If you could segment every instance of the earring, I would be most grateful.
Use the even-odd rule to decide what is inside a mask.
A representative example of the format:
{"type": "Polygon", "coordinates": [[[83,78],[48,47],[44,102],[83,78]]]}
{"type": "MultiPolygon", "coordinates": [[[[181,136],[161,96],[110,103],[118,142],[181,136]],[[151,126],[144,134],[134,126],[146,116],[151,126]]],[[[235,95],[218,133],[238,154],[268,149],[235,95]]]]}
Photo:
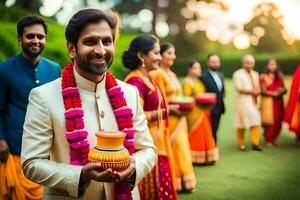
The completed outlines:
{"type": "Polygon", "coordinates": [[[144,68],[145,66],[144,59],[141,59],[141,67],[144,68]]]}

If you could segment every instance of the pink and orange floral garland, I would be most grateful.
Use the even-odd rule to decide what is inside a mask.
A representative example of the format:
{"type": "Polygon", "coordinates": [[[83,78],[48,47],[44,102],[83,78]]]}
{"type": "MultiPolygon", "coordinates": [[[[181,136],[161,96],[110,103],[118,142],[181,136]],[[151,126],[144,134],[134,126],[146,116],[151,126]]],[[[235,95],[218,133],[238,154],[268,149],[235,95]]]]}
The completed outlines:
{"type": "MultiPolygon", "coordinates": [[[[67,64],[62,72],[62,92],[65,110],[66,128],[67,129],[66,136],[70,146],[70,164],[75,165],[84,165],[88,163],[88,154],[90,149],[88,140],[87,139],[88,134],[84,124],[84,111],[82,107],[82,102],[80,96],[79,90],[77,87],[74,75],[74,63],[72,62],[67,64]]],[[[105,84],[107,93],[115,115],[119,130],[126,134],[124,145],[128,150],[131,156],[134,152],[134,140],[133,117],[132,109],[128,107],[122,91],[113,75],[109,71],[106,74],[106,82],[105,84]]],[[[132,195],[128,186],[127,182],[123,181],[116,184],[116,191],[117,195],[116,198],[121,200],[132,199],[132,195]]]]}

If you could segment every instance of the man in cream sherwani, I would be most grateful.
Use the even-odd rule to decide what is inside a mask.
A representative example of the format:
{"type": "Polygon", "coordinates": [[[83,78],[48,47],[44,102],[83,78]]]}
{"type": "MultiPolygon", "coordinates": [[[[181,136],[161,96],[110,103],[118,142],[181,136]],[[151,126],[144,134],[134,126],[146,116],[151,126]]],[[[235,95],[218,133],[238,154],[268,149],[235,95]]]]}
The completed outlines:
{"type": "MultiPolygon", "coordinates": [[[[57,200],[72,199],[115,199],[114,183],[125,180],[132,189],[133,199],[140,199],[136,185],[154,166],[157,158],[156,151],[147,127],[147,123],[141,106],[139,102],[139,96],[136,88],[121,81],[117,81],[123,92],[128,106],[133,110],[133,124],[135,132],[135,153],[127,170],[117,173],[111,170],[101,171],[99,163],[90,163],[83,166],[70,165],[70,147],[66,138],[65,111],[62,93],[62,78],[32,90],[29,97],[29,103],[25,120],[21,155],[23,172],[27,178],[45,186],[43,199],[53,199],[57,200]]],[[[101,130],[108,131],[118,131],[118,125],[105,88],[106,71],[113,61],[115,39],[118,32],[118,20],[114,14],[94,9],[85,9],[77,12],[71,19],[66,29],[67,48],[70,56],[74,61],[74,76],[80,95],[84,112],[84,120],[85,128],[89,133],[87,138],[91,149],[96,145],[96,138],[95,133],[101,130]]]]}
{"type": "Polygon", "coordinates": [[[234,126],[237,131],[237,140],[240,150],[244,151],[248,151],[245,145],[244,136],[245,129],[250,128],[252,145],[253,143],[252,149],[257,151],[261,151],[261,148],[257,145],[259,145],[259,127],[261,123],[260,116],[257,99],[260,93],[260,89],[259,74],[253,70],[255,63],[255,58],[251,55],[245,55],[242,60],[243,68],[236,71],[233,75],[233,79],[234,87],[236,92],[236,96],[234,120],[234,126]]]}

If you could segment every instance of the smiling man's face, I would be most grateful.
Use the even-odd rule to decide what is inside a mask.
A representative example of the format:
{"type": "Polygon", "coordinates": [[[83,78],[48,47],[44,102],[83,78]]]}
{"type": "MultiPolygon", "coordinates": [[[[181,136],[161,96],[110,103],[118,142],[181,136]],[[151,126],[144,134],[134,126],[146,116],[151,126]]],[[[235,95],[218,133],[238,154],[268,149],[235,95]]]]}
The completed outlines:
{"type": "Polygon", "coordinates": [[[36,24],[32,25],[25,27],[24,28],[23,34],[18,36],[18,42],[21,47],[23,52],[26,56],[27,57],[32,59],[38,57],[42,52],[46,44],[46,36],[44,28],[41,24],[36,24]]]}
{"type": "Polygon", "coordinates": [[[97,75],[101,75],[105,73],[112,63],[114,56],[114,46],[113,35],[112,30],[106,21],[102,20],[97,23],[93,23],[89,24],[82,30],[75,49],[75,55],[74,59],[81,70],[89,74],[97,75]]]}

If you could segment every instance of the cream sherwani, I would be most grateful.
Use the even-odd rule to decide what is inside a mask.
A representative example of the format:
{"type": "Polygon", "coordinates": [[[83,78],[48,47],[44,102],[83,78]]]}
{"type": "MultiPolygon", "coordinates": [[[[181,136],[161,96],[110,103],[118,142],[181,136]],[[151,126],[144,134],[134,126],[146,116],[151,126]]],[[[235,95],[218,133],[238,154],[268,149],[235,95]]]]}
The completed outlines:
{"type": "MultiPolygon", "coordinates": [[[[73,166],[69,164],[69,146],[65,135],[66,129],[65,127],[64,108],[61,85],[61,78],[32,90],[30,94],[24,126],[21,157],[23,171],[26,177],[45,186],[43,199],[51,200],[80,199],[88,200],[97,199],[114,199],[114,184],[104,183],[92,181],[80,197],[78,193],[80,173],[83,166],[73,166]]],[[[105,87],[105,79],[97,85],[81,76],[74,70],[76,82],[79,89],[85,114],[84,119],[85,127],[89,133],[88,138],[92,149],[96,144],[96,138],[95,133],[100,130],[113,131],[119,130],[117,124],[105,87]]],[[[157,153],[147,126],[147,122],[142,108],[139,102],[139,96],[136,88],[118,80],[118,85],[122,88],[128,105],[132,110],[134,114],[135,144],[136,153],[134,155],[136,162],[136,184],[145,176],[148,174],[156,163],[157,153]]],[[[133,191],[134,199],[139,199],[137,187],[133,191]]]]}
{"type": "MultiPolygon", "coordinates": [[[[247,71],[243,68],[238,70],[233,74],[233,82],[236,96],[235,101],[234,125],[235,128],[249,128],[253,126],[259,126],[261,123],[260,117],[260,113],[258,107],[258,103],[254,103],[252,95],[248,95],[239,93],[238,90],[242,89],[245,90],[249,90],[253,89],[253,88],[250,77],[247,73],[247,71]]],[[[255,88],[260,88],[259,78],[259,74],[255,71],[251,69],[251,73],[254,82],[255,88]]]]}

